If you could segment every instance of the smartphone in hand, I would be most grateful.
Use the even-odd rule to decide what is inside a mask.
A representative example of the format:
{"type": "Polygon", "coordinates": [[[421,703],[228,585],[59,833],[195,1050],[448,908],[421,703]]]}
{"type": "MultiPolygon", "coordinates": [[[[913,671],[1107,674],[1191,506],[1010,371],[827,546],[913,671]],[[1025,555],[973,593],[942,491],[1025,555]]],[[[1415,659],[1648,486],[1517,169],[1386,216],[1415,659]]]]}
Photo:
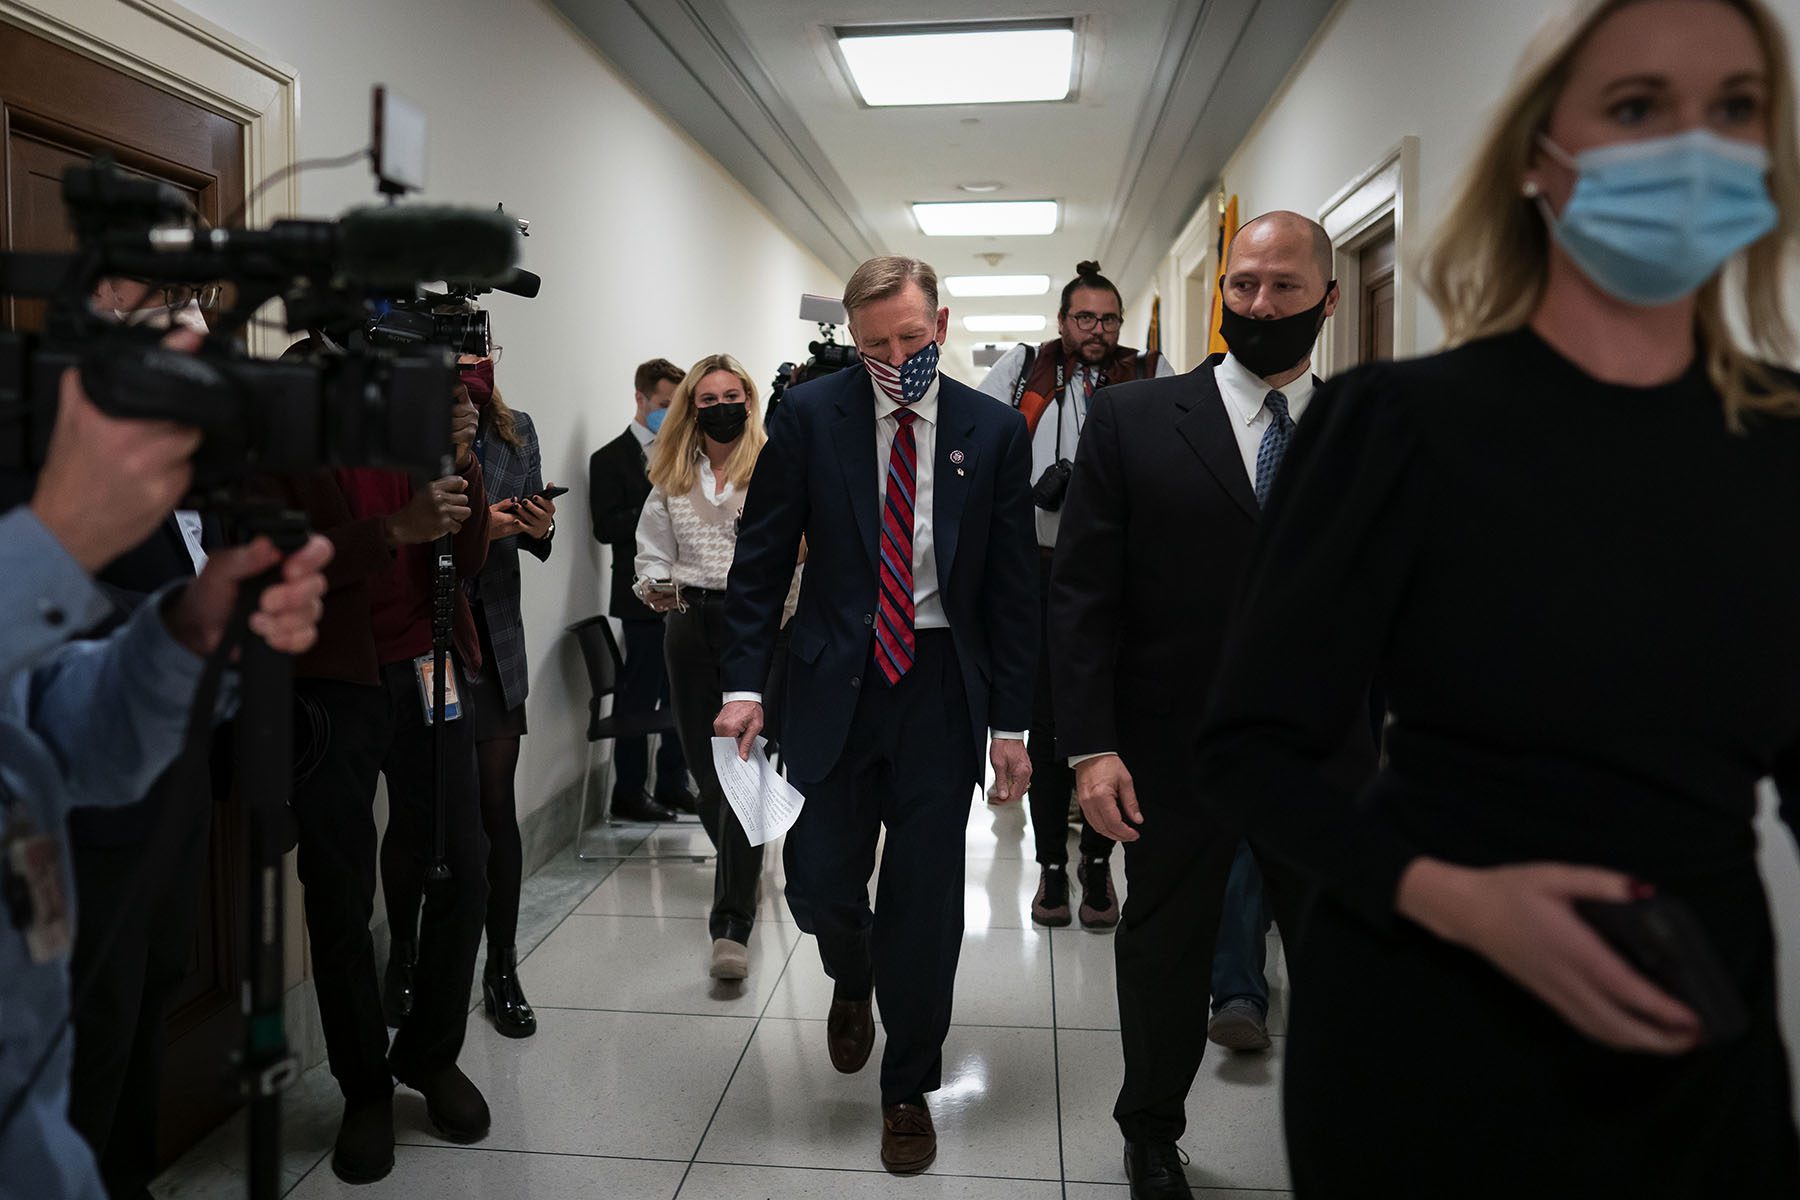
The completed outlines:
{"type": "Polygon", "coordinates": [[[1677,898],[1658,895],[1646,899],[1622,902],[1578,901],[1575,909],[1615,951],[1660,988],[1689,1007],[1700,1017],[1707,1042],[1725,1041],[1741,1035],[1747,1027],[1748,1016],[1742,996],[1714,950],[1700,922],[1689,907],[1677,898]]]}

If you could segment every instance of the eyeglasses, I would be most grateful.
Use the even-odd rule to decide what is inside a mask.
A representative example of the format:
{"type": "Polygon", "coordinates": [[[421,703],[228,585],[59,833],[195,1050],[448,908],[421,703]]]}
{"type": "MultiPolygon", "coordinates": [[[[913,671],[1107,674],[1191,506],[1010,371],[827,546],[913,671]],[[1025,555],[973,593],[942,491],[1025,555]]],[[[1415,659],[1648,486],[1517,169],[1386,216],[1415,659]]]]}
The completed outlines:
{"type": "Polygon", "coordinates": [[[153,307],[158,304],[172,311],[184,309],[192,302],[204,310],[215,310],[220,307],[224,296],[224,285],[216,283],[198,285],[178,283],[174,284],[152,284],[145,298],[145,307],[153,307]]]}
{"type": "Polygon", "coordinates": [[[1083,311],[1070,314],[1069,318],[1080,331],[1087,332],[1092,331],[1097,325],[1106,332],[1110,333],[1118,331],[1122,323],[1122,317],[1117,314],[1096,314],[1090,311],[1083,311]]]}

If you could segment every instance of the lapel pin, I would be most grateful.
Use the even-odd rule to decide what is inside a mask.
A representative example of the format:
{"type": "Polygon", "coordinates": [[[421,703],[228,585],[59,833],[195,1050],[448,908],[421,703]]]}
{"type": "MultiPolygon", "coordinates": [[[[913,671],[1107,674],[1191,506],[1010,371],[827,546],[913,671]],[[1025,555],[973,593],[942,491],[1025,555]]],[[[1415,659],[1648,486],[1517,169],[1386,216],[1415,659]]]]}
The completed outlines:
{"type": "Polygon", "coordinates": [[[965,455],[963,451],[959,449],[951,451],[950,457],[951,463],[959,465],[965,462],[965,455]]]}

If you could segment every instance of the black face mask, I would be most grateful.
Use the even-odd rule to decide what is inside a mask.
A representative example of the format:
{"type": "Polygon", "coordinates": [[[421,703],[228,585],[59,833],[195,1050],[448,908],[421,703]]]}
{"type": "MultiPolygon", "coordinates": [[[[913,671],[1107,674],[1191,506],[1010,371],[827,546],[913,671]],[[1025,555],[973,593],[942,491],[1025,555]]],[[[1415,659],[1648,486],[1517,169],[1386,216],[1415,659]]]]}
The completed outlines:
{"type": "MultiPolygon", "coordinates": [[[[1309,356],[1323,323],[1325,305],[1337,283],[1329,281],[1321,300],[1310,309],[1287,317],[1259,320],[1237,314],[1226,304],[1221,305],[1220,332],[1233,356],[1256,376],[1263,378],[1277,376],[1293,368],[1309,356]]],[[[1225,282],[1221,277],[1220,287],[1223,294],[1225,282]]]]}
{"type": "Polygon", "coordinates": [[[747,403],[721,403],[708,407],[697,409],[697,423],[703,433],[719,443],[732,443],[744,433],[748,418],[747,403]]]}

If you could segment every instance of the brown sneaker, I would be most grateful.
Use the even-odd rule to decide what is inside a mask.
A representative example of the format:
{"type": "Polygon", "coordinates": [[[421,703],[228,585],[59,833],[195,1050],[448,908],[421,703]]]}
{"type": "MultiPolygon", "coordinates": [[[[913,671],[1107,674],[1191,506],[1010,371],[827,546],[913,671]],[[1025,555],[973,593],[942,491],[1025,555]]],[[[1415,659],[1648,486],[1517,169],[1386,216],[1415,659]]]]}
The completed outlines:
{"type": "Polygon", "coordinates": [[[829,1010],[827,1025],[828,1051],[833,1067],[841,1073],[852,1074],[859,1072],[868,1062],[874,1042],[874,1027],[871,999],[856,1001],[834,999],[829,1010]]]}
{"type": "Polygon", "coordinates": [[[1039,885],[1031,907],[1031,916],[1034,923],[1049,927],[1064,927],[1071,923],[1068,876],[1065,868],[1060,866],[1046,866],[1041,868],[1039,885]]]}
{"type": "Polygon", "coordinates": [[[907,1175],[923,1172],[934,1161],[937,1147],[935,1131],[928,1108],[923,1104],[902,1103],[883,1106],[883,1130],[880,1155],[883,1166],[892,1174],[907,1175]]]}
{"type": "Polygon", "coordinates": [[[1116,927],[1120,919],[1120,909],[1112,881],[1109,861],[1105,859],[1089,859],[1083,863],[1078,872],[1083,891],[1083,897],[1078,916],[1083,927],[1090,930],[1104,930],[1116,927]]]}
{"type": "Polygon", "coordinates": [[[748,950],[746,944],[725,938],[717,938],[712,943],[709,973],[712,978],[723,981],[740,981],[748,977],[750,969],[748,950]]]}

